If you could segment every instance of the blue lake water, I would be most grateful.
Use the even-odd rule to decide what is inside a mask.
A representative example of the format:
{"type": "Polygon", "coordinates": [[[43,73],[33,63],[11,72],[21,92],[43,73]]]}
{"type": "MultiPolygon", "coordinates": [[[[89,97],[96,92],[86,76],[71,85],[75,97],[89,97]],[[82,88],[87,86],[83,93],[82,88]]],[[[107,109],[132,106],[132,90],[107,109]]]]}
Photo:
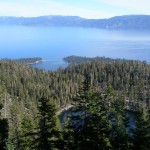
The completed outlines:
{"type": "Polygon", "coordinates": [[[43,68],[47,70],[54,70],[60,66],[67,66],[62,60],[63,57],[71,55],[88,56],[86,57],[104,56],[114,58],[121,58],[132,59],[145,60],[150,63],[150,31],[132,31],[122,30],[118,31],[112,30],[106,30],[90,28],[83,28],[61,27],[44,27],[22,26],[0,26],[0,58],[13,58],[36,57],[41,57],[47,61],[35,65],[36,67],[43,68]]]}

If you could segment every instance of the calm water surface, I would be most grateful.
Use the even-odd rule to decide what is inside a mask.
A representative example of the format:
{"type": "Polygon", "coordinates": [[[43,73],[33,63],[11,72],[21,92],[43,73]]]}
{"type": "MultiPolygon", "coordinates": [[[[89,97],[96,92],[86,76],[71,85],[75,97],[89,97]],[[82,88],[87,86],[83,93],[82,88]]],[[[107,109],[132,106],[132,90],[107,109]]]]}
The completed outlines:
{"type": "Polygon", "coordinates": [[[60,27],[45,27],[11,26],[0,26],[0,58],[12,58],[35,57],[41,57],[47,61],[35,65],[36,67],[43,68],[47,70],[54,70],[60,66],[67,66],[62,60],[63,57],[70,55],[75,55],[91,57],[100,56],[104,56],[114,58],[121,58],[132,59],[145,60],[150,63],[150,31],[125,31],[105,30],[90,28],[82,28],[60,27]]]}
{"type": "MultiPolygon", "coordinates": [[[[61,127],[63,129],[64,124],[68,117],[72,115],[72,108],[69,108],[71,109],[62,112],[59,116],[61,127]]],[[[127,111],[127,112],[129,119],[129,129],[128,127],[129,130],[134,128],[135,126],[135,113],[130,111],[127,111]]]]}

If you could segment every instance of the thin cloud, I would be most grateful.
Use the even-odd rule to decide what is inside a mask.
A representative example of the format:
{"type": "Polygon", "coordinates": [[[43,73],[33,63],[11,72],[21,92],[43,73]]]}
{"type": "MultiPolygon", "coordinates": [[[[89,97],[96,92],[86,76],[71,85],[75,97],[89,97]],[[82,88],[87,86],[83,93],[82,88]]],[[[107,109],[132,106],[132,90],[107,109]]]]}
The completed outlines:
{"type": "Polygon", "coordinates": [[[110,13],[98,10],[91,9],[87,9],[79,7],[78,8],[73,6],[57,2],[50,1],[46,0],[32,0],[32,3],[27,0],[27,1],[22,3],[20,2],[15,3],[13,2],[6,2],[0,3],[0,16],[11,16],[9,15],[18,16],[24,16],[29,17],[47,15],[65,15],[80,16],[86,18],[104,18],[105,16],[110,17],[111,17],[110,13]]]}
{"type": "Polygon", "coordinates": [[[131,13],[144,14],[150,14],[150,0],[95,0],[95,1],[100,3],[104,3],[108,5],[111,5],[113,7],[117,7],[124,10],[126,13],[130,13],[131,11],[131,13]]]}
{"type": "MultiPolygon", "coordinates": [[[[65,15],[80,16],[84,18],[107,18],[118,15],[135,14],[150,14],[150,0],[122,0],[87,0],[87,4],[89,2],[91,2],[98,6],[97,7],[96,10],[93,6],[86,8],[86,4],[85,2],[85,7],[71,5],[71,3],[63,3],[63,1],[45,0],[24,0],[26,1],[20,0],[13,0],[15,1],[9,0],[0,0],[0,16],[21,16],[30,17],[34,16],[51,15],[65,15]],[[105,5],[104,9],[101,8],[105,5]]],[[[78,4],[81,1],[77,0],[78,4]]]]}

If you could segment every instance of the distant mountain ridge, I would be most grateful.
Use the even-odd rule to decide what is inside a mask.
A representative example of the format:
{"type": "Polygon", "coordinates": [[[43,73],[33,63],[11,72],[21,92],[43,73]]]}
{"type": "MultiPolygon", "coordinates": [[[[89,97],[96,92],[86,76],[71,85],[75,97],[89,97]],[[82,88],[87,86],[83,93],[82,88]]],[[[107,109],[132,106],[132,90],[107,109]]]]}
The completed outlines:
{"type": "Polygon", "coordinates": [[[107,29],[147,29],[145,30],[150,29],[150,15],[128,15],[124,16],[118,16],[107,19],[87,19],[76,16],[49,16],[31,17],[0,17],[0,25],[16,25],[35,26],[60,26],[79,27],[91,27],[107,29]]]}

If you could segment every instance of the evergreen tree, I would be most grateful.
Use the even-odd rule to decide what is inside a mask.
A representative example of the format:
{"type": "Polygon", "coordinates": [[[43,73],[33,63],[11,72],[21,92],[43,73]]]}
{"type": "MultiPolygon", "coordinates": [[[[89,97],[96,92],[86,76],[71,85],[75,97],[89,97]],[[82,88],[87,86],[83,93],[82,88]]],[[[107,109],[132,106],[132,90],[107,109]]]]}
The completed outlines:
{"type": "Polygon", "coordinates": [[[128,132],[129,122],[129,118],[127,116],[127,112],[126,114],[125,109],[124,100],[121,98],[114,98],[112,102],[111,103],[111,115],[110,119],[112,123],[112,128],[110,133],[110,137],[113,148],[117,150],[128,150],[130,147],[130,140],[128,132]]]}
{"type": "MultiPolygon", "coordinates": [[[[6,142],[8,138],[8,120],[6,118],[2,118],[0,113],[0,150],[5,150],[6,148],[6,142]]],[[[2,105],[0,105],[0,111],[2,109],[2,105]]]]}
{"type": "Polygon", "coordinates": [[[75,99],[75,104],[73,114],[71,118],[70,123],[68,127],[68,133],[69,135],[73,134],[70,137],[71,141],[70,145],[72,146],[71,149],[85,149],[89,150],[96,149],[106,149],[111,148],[110,140],[109,137],[110,123],[111,123],[108,119],[109,105],[109,101],[105,99],[103,95],[98,92],[94,91],[90,86],[90,81],[88,77],[89,76],[86,76],[84,81],[80,87],[78,93],[77,91],[77,96],[75,99]]]}
{"type": "Polygon", "coordinates": [[[36,134],[35,133],[36,138],[34,142],[34,148],[40,150],[50,150],[56,148],[60,146],[60,140],[59,142],[60,135],[60,131],[59,133],[58,128],[56,122],[57,124],[56,118],[57,120],[56,114],[56,110],[54,104],[51,103],[50,100],[45,97],[43,97],[39,100],[38,111],[39,109],[38,118],[38,126],[36,134]]]}
{"type": "Polygon", "coordinates": [[[136,123],[135,127],[133,131],[133,149],[135,150],[139,149],[137,150],[149,150],[150,148],[150,124],[149,115],[146,109],[145,107],[144,109],[144,105],[139,112],[137,114],[136,119],[136,123]]]}
{"type": "Polygon", "coordinates": [[[67,129],[67,133],[69,136],[71,140],[68,144],[69,146],[71,143],[71,149],[82,149],[83,147],[87,149],[89,149],[91,146],[91,144],[89,140],[88,130],[88,119],[89,115],[88,110],[90,98],[90,79],[88,75],[85,75],[84,81],[82,83],[79,88],[76,96],[74,99],[74,106],[71,118],[67,129]]]}
{"type": "Polygon", "coordinates": [[[31,119],[29,115],[25,115],[27,116],[24,116],[21,123],[20,136],[20,149],[23,150],[30,150],[31,148],[31,147],[33,140],[33,135],[30,134],[34,131],[34,127],[31,119]]]}
{"type": "Polygon", "coordinates": [[[10,127],[9,134],[9,141],[12,142],[15,147],[16,150],[20,150],[20,129],[19,127],[20,123],[20,119],[21,119],[19,115],[20,115],[20,109],[19,111],[20,106],[18,102],[19,101],[15,101],[15,105],[12,105],[10,108],[9,124],[9,129],[10,127]]]}
{"type": "Polygon", "coordinates": [[[109,114],[109,103],[107,97],[106,99],[106,95],[98,92],[96,93],[94,93],[93,96],[92,100],[90,104],[90,109],[89,126],[90,131],[91,129],[90,135],[90,139],[94,140],[93,141],[93,144],[96,149],[100,149],[105,150],[112,148],[112,144],[111,146],[109,135],[111,127],[111,122],[108,118],[109,114]]]}

